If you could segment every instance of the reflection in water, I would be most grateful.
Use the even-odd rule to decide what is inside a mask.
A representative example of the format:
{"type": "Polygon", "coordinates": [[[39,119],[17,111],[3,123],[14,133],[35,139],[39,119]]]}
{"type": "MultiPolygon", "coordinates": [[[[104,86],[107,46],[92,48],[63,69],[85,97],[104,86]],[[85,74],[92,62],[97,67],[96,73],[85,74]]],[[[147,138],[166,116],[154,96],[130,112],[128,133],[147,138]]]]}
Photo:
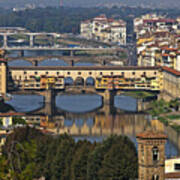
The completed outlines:
{"type": "Polygon", "coordinates": [[[8,62],[8,65],[11,66],[32,66],[32,63],[28,61],[24,60],[16,60],[8,62]]]}
{"type": "Polygon", "coordinates": [[[136,112],[137,107],[136,109],[137,100],[133,98],[128,96],[123,96],[123,95],[121,96],[117,96],[116,95],[114,104],[116,108],[120,108],[122,110],[127,111],[136,112]]]}
{"type": "MultiPolygon", "coordinates": [[[[66,95],[62,96],[57,96],[56,101],[57,109],[63,109],[67,112],[61,111],[51,115],[45,114],[38,114],[37,111],[28,114],[24,116],[29,123],[33,123],[47,129],[48,131],[56,133],[66,133],[70,134],[74,136],[76,140],[83,139],[85,138],[91,141],[102,141],[106,137],[112,134],[123,135],[127,135],[135,144],[137,146],[136,138],[136,134],[141,132],[150,127],[154,126],[154,122],[150,119],[148,115],[136,112],[130,112],[132,110],[136,109],[136,101],[132,98],[127,97],[123,96],[115,96],[115,107],[120,108],[126,106],[125,110],[129,110],[128,113],[123,111],[119,112],[117,111],[111,115],[110,110],[107,114],[107,109],[112,109],[106,105],[99,109],[96,108],[101,107],[101,97],[96,95],[75,95],[71,96],[66,95]],[[90,112],[94,109],[98,109],[95,112],[90,112]],[[68,113],[70,112],[76,112],[74,113],[68,113]],[[76,114],[80,112],[82,114],[76,114]]],[[[8,103],[14,107],[17,111],[22,112],[28,112],[38,108],[42,107],[43,100],[42,96],[24,96],[15,95],[12,100],[8,103]]],[[[169,139],[166,145],[166,156],[168,157],[175,156],[179,154],[180,144],[179,146],[178,135],[176,141],[171,138],[176,137],[173,130],[166,129],[158,124],[157,123],[157,127],[167,132],[169,139]]]]}
{"type": "Polygon", "coordinates": [[[68,65],[65,61],[55,58],[51,58],[53,59],[48,59],[40,62],[39,61],[38,66],[68,66],[68,65]]]}
{"type": "Polygon", "coordinates": [[[13,95],[12,99],[6,103],[8,104],[12,106],[13,106],[14,109],[19,112],[29,112],[37,109],[41,107],[42,107],[43,103],[43,96],[33,95],[13,95]]]}
{"type": "Polygon", "coordinates": [[[61,109],[70,112],[83,113],[91,111],[96,109],[101,106],[102,102],[101,101],[101,96],[95,95],[65,95],[61,96],[57,96],[56,99],[56,106],[61,109]]]}

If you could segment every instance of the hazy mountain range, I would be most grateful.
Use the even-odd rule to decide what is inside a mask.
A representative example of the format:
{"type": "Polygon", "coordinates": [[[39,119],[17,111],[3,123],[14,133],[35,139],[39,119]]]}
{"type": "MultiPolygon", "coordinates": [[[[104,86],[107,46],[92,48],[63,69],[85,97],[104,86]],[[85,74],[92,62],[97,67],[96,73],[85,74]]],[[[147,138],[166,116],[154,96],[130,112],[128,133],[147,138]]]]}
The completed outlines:
{"type": "MultiPolygon", "coordinates": [[[[81,6],[85,7],[100,6],[105,6],[110,7],[114,5],[121,6],[119,5],[135,6],[139,6],[151,8],[180,8],[180,0],[63,0],[64,7],[65,6],[69,6],[76,7],[81,6]]],[[[19,7],[23,7],[27,4],[34,4],[37,6],[43,7],[50,6],[59,6],[60,2],[60,0],[0,0],[0,7],[8,8],[19,7]]]]}

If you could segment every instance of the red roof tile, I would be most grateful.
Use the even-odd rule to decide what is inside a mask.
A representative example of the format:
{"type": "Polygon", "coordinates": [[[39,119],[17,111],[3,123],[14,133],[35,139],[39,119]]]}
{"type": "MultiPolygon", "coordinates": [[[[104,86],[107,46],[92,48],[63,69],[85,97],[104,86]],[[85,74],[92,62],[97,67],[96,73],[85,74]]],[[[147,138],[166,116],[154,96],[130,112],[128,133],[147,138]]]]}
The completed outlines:
{"type": "Polygon", "coordinates": [[[9,116],[22,116],[26,114],[22,113],[11,112],[9,113],[0,113],[1,118],[2,117],[9,116]]]}
{"type": "Polygon", "coordinates": [[[167,135],[162,132],[155,131],[149,130],[150,131],[145,131],[141,133],[137,134],[137,138],[146,139],[167,139],[167,135]]]}
{"type": "Polygon", "coordinates": [[[174,69],[164,66],[163,65],[162,69],[167,72],[168,72],[177,76],[180,76],[180,71],[178,71],[174,69]]]}

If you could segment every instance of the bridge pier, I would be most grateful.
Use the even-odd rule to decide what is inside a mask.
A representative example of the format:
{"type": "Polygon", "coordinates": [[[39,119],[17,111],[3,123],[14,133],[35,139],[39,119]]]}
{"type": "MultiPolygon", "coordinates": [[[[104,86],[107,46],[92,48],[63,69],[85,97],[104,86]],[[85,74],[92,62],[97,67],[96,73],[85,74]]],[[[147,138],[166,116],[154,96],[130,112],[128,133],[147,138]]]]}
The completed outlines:
{"type": "Polygon", "coordinates": [[[105,66],[106,64],[106,60],[103,60],[102,65],[105,66]]]}
{"type": "Polygon", "coordinates": [[[108,105],[113,106],[114,104],[114,98],[116,94],[116,92],[112,90],[105,90],[104,93],[101,94],[101,95],[103,99],[103,105],[108,105]]]}
{"type": "Polygon", "coordinates": [[[19,55],[20,57],[24,57],[24,50],[20,50],[19,55]]]}
{"type": "Polygon", "coordinates": [[[49,116],[53,115],[54,114],[55,104],[55,99],[56,95],[53,89],[48,89],[50,90],[46,90],[44,94],[44,113],[49,116]]]}
{"type": "Polygon", "coordinates": [[[75,53],[73,50],[70,50],[70,56],[73,57],[75,53]]]}
{"type": "Polygon", "coordinates": [[[34,39],[33,35],[30,35],[30,47],[33,47],[34,45],[34,39]]]}
{"type": "Polygon", "coordinates": [[[33,66],[38,66],[38,60],[33,60],[32,63],[33,66]]]}
{"type": "Polygon", "coordinates": [[[71,66],[74,66],[74,60],[71,60],[71,66]]]}
{"type": "Polygon", "coordinates": [[[8,41],[7,43],[8,39],[8,37],[5,33],[3,36],[3,48],[7,48],[8,46],[8,41]]]}

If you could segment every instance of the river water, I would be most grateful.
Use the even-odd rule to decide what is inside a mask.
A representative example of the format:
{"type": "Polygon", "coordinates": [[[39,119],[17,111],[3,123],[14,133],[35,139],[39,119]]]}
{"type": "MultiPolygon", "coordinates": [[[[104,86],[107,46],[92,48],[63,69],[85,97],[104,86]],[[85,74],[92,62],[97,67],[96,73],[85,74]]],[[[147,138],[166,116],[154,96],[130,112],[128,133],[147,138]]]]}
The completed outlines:
{"type": "MultiPolygon", "coordinates": [[[[125,96],[123,95],[115,97],[114,105],[110,107],[111,106],[103,106],[101,96],[97,95],[87,94],[69,95],[56,96],[56,108],[52,110],[50,106],[48,109],[43,108],[44,103],[43,102],[44,99],[43,96],[33,95],[13,95],[12,99],[6,103],[10,104],[17,112],[24,112],[28,114],[24,117],[29,121],[33,121],[40,126],[45,127],[51,131],[51,132],[62,133],[66,132],[74,136],[76,140],[85,138],[91,141],[102,141],[106,137],[112,134],[118,134],[127,135],[135,144],[137,147],[136,135],[144,130],[153,126],[154,122],[148,115],[142,112],[137,112],[137,100],[131,97],[125,96]]],[[[166,130],[166,128],[162,129],[168,134],[169,138],[166,144],[166,156],[170,157],[179,155],[179,142],[174,142],[166,130]]],[[[38,64],[41,66],[68,66],[64,61],[56,59],[47,59],[38,64]]],[[[15,61],[9,62],[9,66],[31,66],[32,64],[21,59],[15,61]]],[[[49,53],[56,53],[54,52],[41,52],[25,52],[25,56],[30,56],[49,55],[49,53]]],[[[77,66],[85,66],[83,65],[91,66],[96,64],[89,62],[80,62],[74,65],[77,66]]],[[[14,52],[8,56],[15,56],[19,53],[14,52]]]]}

